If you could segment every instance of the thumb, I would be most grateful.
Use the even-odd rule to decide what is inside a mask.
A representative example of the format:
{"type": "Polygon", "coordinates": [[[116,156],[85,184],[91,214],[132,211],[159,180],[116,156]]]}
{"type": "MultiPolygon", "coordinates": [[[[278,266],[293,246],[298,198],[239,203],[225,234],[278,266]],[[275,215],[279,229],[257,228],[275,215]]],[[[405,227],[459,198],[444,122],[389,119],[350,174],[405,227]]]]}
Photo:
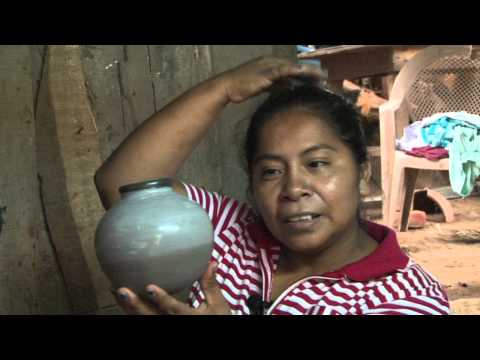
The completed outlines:
{"type": "Polygon", "coordinates": [[[210,262],[206,271],[201,280],[201,286],[206,298],[207,304],[211,305],[221,303],[219,302],[224,301],[220,288],[215,278],[216,271],[219,265],[215,262],[210,262]]]}

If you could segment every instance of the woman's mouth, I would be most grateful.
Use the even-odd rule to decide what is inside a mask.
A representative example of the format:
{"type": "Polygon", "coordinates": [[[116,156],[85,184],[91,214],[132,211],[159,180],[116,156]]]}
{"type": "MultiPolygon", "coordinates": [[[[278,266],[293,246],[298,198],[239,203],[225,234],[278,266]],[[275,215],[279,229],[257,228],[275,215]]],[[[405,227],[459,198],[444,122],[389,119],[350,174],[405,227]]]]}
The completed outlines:
{"type": "Polygon", "coordinates": [[[314,225],[321,216],[320,214],[309,213],[306,213],[302,214],[298,214],[285,218],[284,222],[289,228],[301,230],[302,229],[307,229],[314,225]]]}
{"type": "Polygon", "coordinates": [[[313,215],[305,215],[295,216],[291,217],[286,220],[287,223],[295,223],[299,222],[312,221],[313,219],[318,217],[320,215],[315,215],[311,214],[313,215]]]}

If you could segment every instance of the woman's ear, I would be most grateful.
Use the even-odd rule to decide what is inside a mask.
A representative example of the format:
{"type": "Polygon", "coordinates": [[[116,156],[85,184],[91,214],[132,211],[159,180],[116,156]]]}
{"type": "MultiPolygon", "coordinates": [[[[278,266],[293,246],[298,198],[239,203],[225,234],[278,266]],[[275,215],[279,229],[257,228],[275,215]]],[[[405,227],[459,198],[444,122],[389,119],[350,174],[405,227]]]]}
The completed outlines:
{"type": "Polygon", "coordinates": [[[370,161],[367,161],[361,165],[360,168],[360,176],[359,187],[360,195],[363,197],[369,195],[370,191],[370,187],[369,185],[371,177],[371,165],[370,161]]]}

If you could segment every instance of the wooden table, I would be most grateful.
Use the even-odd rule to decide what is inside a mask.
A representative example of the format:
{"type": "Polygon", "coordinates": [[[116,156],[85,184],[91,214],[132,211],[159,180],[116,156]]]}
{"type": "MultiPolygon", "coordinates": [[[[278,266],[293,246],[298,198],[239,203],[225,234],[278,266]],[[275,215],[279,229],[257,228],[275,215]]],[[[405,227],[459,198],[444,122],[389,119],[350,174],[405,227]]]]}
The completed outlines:
{"type": "Polygon", "coordinates": [[[375,76],[383,76],[382,82],[384,88],[385,96],[388,98],[395,77],[403,66],[409,60],[420,50],[429,45],[339,45],[325,48],[308,53],[299,54],[299,59],[312,59],[321,60],[322,66],[328,71],[328,79],[329,85],[340,90],[344,80],[352,80],[364,77],[375,76]]]}
{"type": "MultiPolygon", "coordinates": [[[[344,80],[353,80],[365,77],[376,76],[382,76],[382,96],[388,100],[395,78],[403,66],[419,51],[429,45],[339,45],[320,49],[312,52],[299,54],[298,58],[303,60],[310,59],[320,60],[323,68],[328,71],[328,82],[331,87],[338,90],[343,90],[343,84],[344,80]]],[[[369,146],[368,151],[371,157],[380,157],[380,146],[369,146]]]]}

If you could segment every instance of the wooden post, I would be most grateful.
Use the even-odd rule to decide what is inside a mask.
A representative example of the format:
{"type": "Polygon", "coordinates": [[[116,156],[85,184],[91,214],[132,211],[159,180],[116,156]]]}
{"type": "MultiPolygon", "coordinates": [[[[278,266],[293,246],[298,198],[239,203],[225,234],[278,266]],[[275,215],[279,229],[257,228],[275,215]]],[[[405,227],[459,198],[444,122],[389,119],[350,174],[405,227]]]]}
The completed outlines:
{"type": "Polygon", "coordinates": [[[36,139],[34,112],[34,96],[37,83],[31,79],[37,80],[42,66],[31,53],[29,46],[1,46],[0,51],[0,115],[0,207],[4,223],[0,236],[0,314],[60,314],[70,312],[65,290],[48,237],[48,230],[45,225],[39,188],[35,151],[36,139]]]}
{"type": "Polygon", "coordinates": [[[48,101],[40,103],[43,107],[39,116],[39,137],[38,146],[39,170],[46,213],[52,239],[74,313],[92,313],[103,303],[112,301],[111,296],[108,292],[108,281],[99,268],[94,249],[94,232],[103,212],[97,197],[93,182],[93,175],[101,162],[95,121],[88,98],[80,60],[80,50],[78,46],[50,46],[48,57],[48,101]]]}
{"type": "Polygon", "coordinates": [[[4,223],[0,237],[0,314],[28,314],[35,313],[34,294],[33,295],[35,266],[34,261],[35,244],[38,228],[35,219],[35,181],[34,130],[30,59],[28,46],[1,46],[0,51],[0,109],[1,113],[0,128],[0,206],[2,210],[4,223]]]}

